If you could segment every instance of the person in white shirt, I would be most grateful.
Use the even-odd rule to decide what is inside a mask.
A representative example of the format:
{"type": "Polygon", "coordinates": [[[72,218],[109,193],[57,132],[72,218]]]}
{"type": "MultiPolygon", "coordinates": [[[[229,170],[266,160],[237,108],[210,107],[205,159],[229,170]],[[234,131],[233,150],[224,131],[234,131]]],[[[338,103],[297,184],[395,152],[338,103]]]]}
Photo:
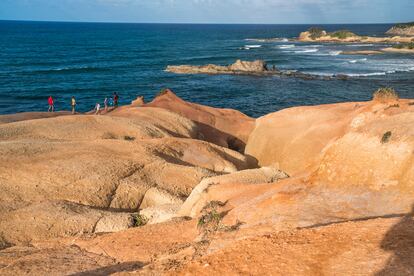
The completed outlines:
{"type": "Polygon", "coordinates": [[[100,104],[98,103],[96,103],[95,108],[95,114],[100,114],[100,104]]]}

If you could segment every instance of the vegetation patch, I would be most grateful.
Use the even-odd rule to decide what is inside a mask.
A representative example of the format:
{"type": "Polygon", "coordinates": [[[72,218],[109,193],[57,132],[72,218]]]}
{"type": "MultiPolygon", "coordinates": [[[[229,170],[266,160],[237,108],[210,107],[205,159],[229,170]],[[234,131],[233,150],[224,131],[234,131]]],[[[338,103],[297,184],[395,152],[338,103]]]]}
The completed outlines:
{"type": "Polygon", "coordinates": [[[338,38],[341,39],[345,39],[349,37],[353,37],[358,36],[352,32],[348,30],[340,30],[336,31],[328,34],[332,37],[338,38]]]}
{"type": "Polygon", "coordinates": [[[393,45],[392,47],[396,49],[408,49],[413,50],[414,48],[414,42],[409,42],[411,43],[401,43],[393,45]]]}
{"type": "Polygon", "coordinates": [[[384,143],[388,143],[392,135],[392,132],[390,131],[386,131],[388,132],[384,133],[381,139],[381,143],[384,144],[384,143]]]}
{"type": "Polygon", "coordinates": [[[211,210],[211,211],[201,216],[198,222],[198,226],[201,227],[209,224],[218,225],[223,217],[222,216],[217,210],[211,210]]]}
{"type": "Polygon", "coordinates": [[[148,217],[147,219],[144,215],[138,214],[133,214],[132,217],[133,223],[133,227],[138,227],[146,225],[148,222],[148,217]]]}
{"type": "Polygon", "coordinates": [[[392,88],[388,87],[384,87],[379,89],[373,93],[373,100],[382,101],[394,100],[398,100],[399,98],[399,97],[396,91],[392,88]]]}
{"type": "Polygon", "coordinates": [[[136,138],[132,136],[124,136],[124,138],[123,136],[124,140],[129,141],[134,141],[136,138]]]}
{"type": "Polygon", "coordinates": [[[396,25],[395,24],[395,28],[405,29],[407,28],[414,27],[414,22],[409,22],[407,23],[400,23],[396,25]]]}
{"type": "Polygon", "coordinates": [[[315,39],[319,38],[325,34],[325,31],[322,29],[318,27],[312,27],[307,31],[310,33],[310,37],[311,39],[315,39]]]}
{"type": "Polygon", "coordinates": [[[222,212],[218,211],[218,209],[225,206],[226,202],[215,201],[211,201],[203,208],[202,213],[201,211],[202,215],[199,219],[198,222],[198,227],[201,228],[207,232],[213,232],[219,230],[220,227],[221,229],[221,223],[220,223],[223,218],[227,213],[228,212],[222,212]]]}

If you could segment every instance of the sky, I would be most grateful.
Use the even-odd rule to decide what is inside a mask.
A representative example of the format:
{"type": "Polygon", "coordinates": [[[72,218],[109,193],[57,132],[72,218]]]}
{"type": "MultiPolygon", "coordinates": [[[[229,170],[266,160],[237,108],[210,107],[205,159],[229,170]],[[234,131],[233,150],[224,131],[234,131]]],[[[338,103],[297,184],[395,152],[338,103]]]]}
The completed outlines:
{"type": "Polygon", "coordinates": [[[57,21],[110,22],[169,23],[244,23],[287,24],[360,23],[390,23],[414,21],[414,0],[0,0],[0,20],[24,20],[57,21]]]}

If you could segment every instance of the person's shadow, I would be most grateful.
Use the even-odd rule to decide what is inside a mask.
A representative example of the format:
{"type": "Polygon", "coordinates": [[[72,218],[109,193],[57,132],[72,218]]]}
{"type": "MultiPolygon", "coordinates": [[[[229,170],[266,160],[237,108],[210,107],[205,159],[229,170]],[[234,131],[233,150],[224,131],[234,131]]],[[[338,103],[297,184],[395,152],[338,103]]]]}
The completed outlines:
{"type": "Polygon", "coordinates": [[[394,252],[388,261],[385,267],[375,275],[377,276],[394,275],[414,275],[414,206],[413,204],[411,213],[406,215],[386,233],[381,243],[381,249],[394,252]]]}

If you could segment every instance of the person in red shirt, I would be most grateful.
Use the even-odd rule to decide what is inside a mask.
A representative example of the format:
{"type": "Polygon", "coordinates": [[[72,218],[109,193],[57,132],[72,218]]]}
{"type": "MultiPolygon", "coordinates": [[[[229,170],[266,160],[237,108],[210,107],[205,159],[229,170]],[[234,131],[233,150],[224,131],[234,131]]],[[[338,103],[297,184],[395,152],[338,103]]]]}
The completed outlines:
{"type": "Polygon", "coordinates": [[[49,96],[48,101],[48,106],[49,104],[48,111],[49,112],[54,112],[54,101],[52,97],[53,96],[49,96]]]}
{"type": "Polygon", "coordinates": [[[116,91],[113,95],[114,108],[117,108],[118,106],[119,97],[116,91]]]}

